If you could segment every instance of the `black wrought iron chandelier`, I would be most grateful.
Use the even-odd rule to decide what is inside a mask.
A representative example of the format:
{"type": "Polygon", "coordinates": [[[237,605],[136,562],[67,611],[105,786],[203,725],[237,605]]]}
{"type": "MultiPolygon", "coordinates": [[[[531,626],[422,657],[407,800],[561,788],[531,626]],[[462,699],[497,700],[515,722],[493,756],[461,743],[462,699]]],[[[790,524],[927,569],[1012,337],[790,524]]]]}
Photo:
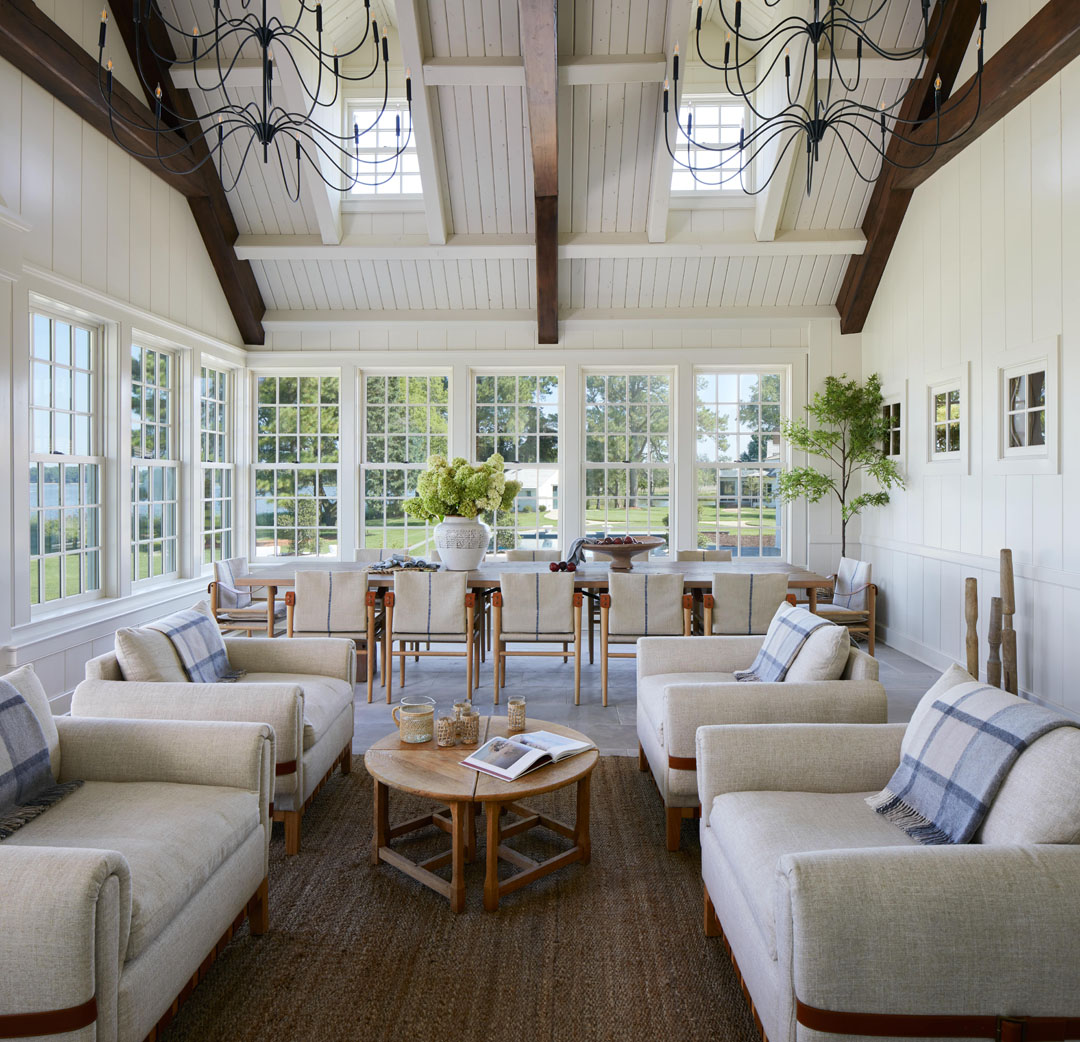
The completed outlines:
{"type": "Polygon", "coordinates": [[[288,195],[295,203],[300,197],[302,169],[305,164],[330,188],[345,193],[359,186],[374,188],[393,179],[412,134],[410,77],[406,74],[407,125],[403,127],[400,113],[395,118],[395,146],[392,152],[361,154],[361,138],[377,128],[389,103],[389,48],[385,30],[380,38],[377,22],[371,17],[370,0],[364,0],[366,21],[361,41],[344,54],[324,50],[322,5],[300,0],[295,20],[290,23],[267,13],[267,0],[236,0],[243,12],[237,17],[221,10],[229,0],[213,0],[214,27],[210,33],[188,32],[165,17],[157,0],[134,0],[134,66],[145,91],[154,97],[152,122],[138,122],[113,106],[113,61],[103,61],[107,31],[107,12],[103,10],[99,34],[99,85],[115,140],[129,154],[156,161],[176,172],[170,161],[184,155],[183,174],[193,174],[215,158],[226,192],[236,188],[249,157],[260,154],[265,165],[276,159],[288,195]],[[319,124],[318,110],[335,108],[341,82],[356,83],[373,79],[382,67],[383,93],[380,106],[366,127],[354,121],[351,134],[339,135],[319,124]],[[187,118],[169,105],[160,83],[152,83],[143,66],[191,68],[196,88],[220,101],[195,118],[187,118]],[[275,72],[289,62],[306,97],[304,110],[291,110],[275,102],[275,72]],[[240,65],[254,58],[261,64],[261,81],[257,99],[244,103],[230,79],[240,65]],[[154,134],[154,152],[135,151],[117,134],[118,124],[154,134]],[[350,76],[341,67],[364,47],[373,45],[374,57],[370,70],[350,76]],[[154,45],[156,19],[172,39],[177,55],[164,55],[154,45]],[[240,160],[227,162],[223,146],[237,136],[240,160]],[[305,15],[315,15],[314,39],[299,26],[305,15]],[[186,143],[178,145],[172,132],[179,132],[186,143]],[[327,161],[329,178],[324,174],[320,157],[327,161]],[[301,67],[310,67],[306,78],[301,67]]]}
{"type": "MultiPolygon", "coordinates": [[[[679,86],[680,70],[677,44],[672,65],[675,111],[675,143],[673,147],[669,122],[669,83],[664,82],[663,103],[666,145],[674,163],[705,187],[721,188],[733,180],[752,196],[764,190],[775,176],[785,154],[801,142],[806,155],[806,192],[810,194],[822,143],[830,133],[835,134],[857,176],[865,182],[875,181],[886,163],[912,170],[930,161],[938,148],[966,134],[979,116],[982,98],[983,46],[988,4],[981,3],[977,44],[977,72],[960,96],[947,97],[939,74],[934,77],[933,114],[907,119],[901,114],[906,100],[922,79],[942,18],[931,27],[931,0],[921,0],[922,40],[911,48],[891,51],[880,46],[872,34],[875,22],[889,6],[890,0],[874,0],[867,15],[857,18],[845,9],[845,0],[813,0],[813,17],[788,16],[760,36],[748,35],[742,27],[742,0],[735,0],[733,18],[729,18],[725,0],[718,0],[719,12],[727,30],[722,63],[709,60],[702,51],[702,0],[698,0],[695,37],[697,55],[707,67],[724,73],[725,92],[744,102],[752,116],[752,128],[742,128],[737,144],[695,140],[692,112],[683,121],[680,115],[679,86]],[[895,101],[877,106],[866,104],[855,96],[864,82],[862,65],[865,52],[892,62],[919,60],[918,72],[895,101]],[[942,139],[941,120],[974,93],[977,97],[974,115],[962,129],[942,139]],[[783,68],[787,104],[773,112],[765,111],[760,87],[783,68]],[[886,154],[890,136],[924,149],[924,157],[915,162],[895,162],[886,154]],[[757,168],[758,181],[749,187],[745,176],[774,141],[778,143],[768,158],[769,169],[757,168]],[[843,74],[841,44],[849,45],[855,43],[855,74],[843,74]],[[936,124],[937,132],[929,143],[912,136],[912,131],[927,123],[936,124]],[[685,155],[679,157],[679,136],[685,140],[685,155]],[[753,73],[752,83],[744,83],[744,74],[753,73]]],[[[766,7],[775,7],[782,0],[763,0],[766,7]]],[[[937,0],[941,6],[957,0],[937,0]]]]}

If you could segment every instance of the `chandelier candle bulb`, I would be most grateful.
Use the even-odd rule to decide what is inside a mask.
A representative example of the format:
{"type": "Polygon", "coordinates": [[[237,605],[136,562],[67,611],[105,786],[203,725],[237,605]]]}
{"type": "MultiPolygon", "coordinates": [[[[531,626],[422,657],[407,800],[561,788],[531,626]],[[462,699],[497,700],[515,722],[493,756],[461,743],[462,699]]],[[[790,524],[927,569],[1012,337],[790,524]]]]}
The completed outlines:
{"type": "Polygon", "coordinates": [[[103,9],[99,32],[99,49],[103,49],[105,43],[107,27],[107,12],[103,9]]]}

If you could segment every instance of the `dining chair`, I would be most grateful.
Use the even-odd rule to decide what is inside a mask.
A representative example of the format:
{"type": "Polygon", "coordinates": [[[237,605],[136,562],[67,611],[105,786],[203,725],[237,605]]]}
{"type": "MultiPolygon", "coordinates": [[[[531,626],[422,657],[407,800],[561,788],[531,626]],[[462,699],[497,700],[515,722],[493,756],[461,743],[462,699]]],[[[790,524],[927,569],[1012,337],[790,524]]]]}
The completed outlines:
{"type": "Polygon", "coordinates": [[[285,617],[287,607],[283,604],[276,604],[272,620],[268,614],[268,600],[254,595],[252,587],[236,585],[236,579],[250,575],[247,558],[232,558],[213,563],[214,579],[209,585],[211,611],[222,632],[246,632],[249,637],[256,631],[266,632],[268,636],[276,636],[276,623],[285,617]]]}
{"type": "Polygon", "coordinates": [[[603,706],[608,706],[608,662],[610,658],[635,658],[637,651],[610,652],[610,644],[635,644],[639,638],[645,636],[690,636],[692,621],[692,597],[684,592],[684,577],[681,573],[645,574],[609,572],[607,592],[600,595],[601,685],[603,706]]]}
{"type": "Polygon", "coordinates": [[[360,548],[355,550],[355,561],[359,563],[377,563],[386,560],[395,554],[402,554],[402,551],[386,547],[380,548],[360,548]]]}
{"type": "Polygon", "coordinates": [[[494,704],[499,705],[500,686],[505,686],[506,657],[511,656],[560,657],[567,662],[568,642],[573,642],[575,679],[574,704],[580,706],[582,594],[574,590],[574,575],[567,573],[504,573],[499,576],[500,588],[492,594],[494,670],[494,704]],[[563,650],[507,650],[506,643],[561,643],[563,650]]]}
{"type": "MultiPolygon", "coordinates": [[[[594,661],[594,653],[595,633],[599,623],[600,606],[598,593],[586,591],[586,598],[588,603],[587,622],[590,666],[594,661]]],[[[612,555],[599,550],[590,549],[585,552],[591,555],[591,559],[596,562],[609,563],[614,559],[612,555]]],[[[651,550],[647,548],[638,553],[632,555],[630,561],[637,560],[643,557],[647,558],[651,550]]]]}
{"type": "Polygon", "coordinates": [[[336,637],[352,639],[355,643],[358,663],[361,655],[366,655],[367,701],[372,702],[374,674],[377,664],[376,649],[381,638],[384,620],[382,608],[377,608],[374,591],[368,591],[368,570],[326,571],[313,569],[297,571],[293,589],[285,593],[287,638],[336,637]]]}
{"type": "Polygon", "coordinates": [[[788,598],[788,574],[783,572],[762,573],[714,573],[711,593],[704,595],[704,634],[709,635],[754,635],[765,634],[778,608],[788,598]]]}
{"type": "Polygon", "coordinates": [[[832,578],[834,583],[831,603],[819,603],[816,613],[834,622],[846,626],[851,634],[858,634],[867,637],[867,651],[873,657],[875,649],[876,605],[877,587],[872,581],[872,565],[868,562],[842,557],[838,571],[832,578]]]}
{"type": "Polygon", "coordinates": [[[384,668],[387,679],[386,696],[388,704],[392,699],[393,658],[398,658],[401,687],[405,686],[405,662],[408,657],[434,656],[465,657],[467,680],[466,695],[471,702],[473,689],[479,685],[479,642],[481,634],[475,610],[475,595],[467,589],[467,572],[434,572],[400,571],[395,573],[393,590],[386,593],[384,600],[386,606],[384,668]],[[431,644],[464,644],[463,651],[432,649],[431,644]],[[422,641],[426,646],[423,651],[418,647],[422,641]],[[395,641],[400,644],[399,650],[394,650],[395,641]]]}
{"type": "Polygon", "coordinates": [[[732,549],[696,549],[692,550],[679,550],[675,552],[675,561],[680,562],[706,561],[723,562],[731,562],[733,558],[732,549]]]}

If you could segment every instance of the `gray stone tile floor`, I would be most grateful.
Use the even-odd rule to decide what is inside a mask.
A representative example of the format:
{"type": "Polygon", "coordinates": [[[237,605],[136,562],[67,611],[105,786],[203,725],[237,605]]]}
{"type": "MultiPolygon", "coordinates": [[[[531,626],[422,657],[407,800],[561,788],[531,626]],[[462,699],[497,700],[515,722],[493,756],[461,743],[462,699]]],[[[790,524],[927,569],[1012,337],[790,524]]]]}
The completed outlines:
{"type": "MultiPolygon", "coordinates": [[[[474,691],[474,703],[485,713],[506,714],[506,697],[519,694],[527,700],[527,719],[551,721],[573,727],[589,735],[604,755],[637,755],[635,659],[611,659],[609,666],[609,706],[601,706],[599,655],[591,667],[585,654],[582,667],[581,706],[573,705],[573,659],[564,665],[559,658],[510,658],[507,664],[507,686],[500,691],[500,706],[493,707],[492,660],[481,664],[479,688],[474,691]]],[[[907,722],[919,699],[938,677],[939,671],[879,642],[876,647],[881,681],[887,690],[890,722],[907,722]]],[[[405,688],[399,688],[396,662],[392,700],[396,703],[403,695],[427,695],[435,699],[440,709],[465,696],[465,663],[463,658],[421,657],[419,661],[407,660],[405,688]]],[[[357,685],[354,753],[362,754],[374,742],[394,729],[390,706],[385,703],[385,691],[377,675],[371,705],[366,702],[366,685],[357,685]]]]}

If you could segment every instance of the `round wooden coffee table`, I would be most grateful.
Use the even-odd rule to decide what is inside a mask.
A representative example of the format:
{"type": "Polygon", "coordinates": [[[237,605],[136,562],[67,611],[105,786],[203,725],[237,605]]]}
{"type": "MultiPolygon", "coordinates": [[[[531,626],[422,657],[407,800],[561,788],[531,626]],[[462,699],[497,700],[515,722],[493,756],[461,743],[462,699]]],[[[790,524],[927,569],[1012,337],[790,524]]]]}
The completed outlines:
{"type": "MultiPolygon", "coordinates": [[[[591,856],[589,832],[590,778],[600,756],[595,748],[533,772],[514,782],[507,782],[459,764],[475,747],[438,748],[434,741],[421,744],[404,744],[396,731],[371,746],[365,756],[365,767],[374,779],[374,826],[372,864],[388,863],[449,899],[452,912],[463,912],[465,905],[464,865],[476,857],[476,810],[482,804],[486,820],[484,908],[497,910],[501,896],[574,862],[588,863],[591,856]],[[390,847],[391,840],[432,824],[451,835],[451,850],[416,863],[390,847]],[[571,840],[574,846],[544,861],[537,861],[508,846],[505,840],[539,826],[571,840]],[[522,805],[522,800],[577,783],[575,824],[571,826],[522,805]],[[411,793],[446,805],[449,811],[440,811],[391,826],[389,816],[389,789],[411,793]],[[520,871],[500,881],[497,870],[500,859],[512,864],[520,871]],[[435,873],[435,869],[451,864],[453,873],[449,882],[435,873]],[[517,819],[501,825],[503,811],[515,815],[517,819]]],[[[480,744],[491,738],[508,735],[506,717],[482,717],[480,723],[480,744]]],[[[562,725],[529,718],[528,731],[545,730],[582,741],[590,741],[584,734],[562,725]]]]}

